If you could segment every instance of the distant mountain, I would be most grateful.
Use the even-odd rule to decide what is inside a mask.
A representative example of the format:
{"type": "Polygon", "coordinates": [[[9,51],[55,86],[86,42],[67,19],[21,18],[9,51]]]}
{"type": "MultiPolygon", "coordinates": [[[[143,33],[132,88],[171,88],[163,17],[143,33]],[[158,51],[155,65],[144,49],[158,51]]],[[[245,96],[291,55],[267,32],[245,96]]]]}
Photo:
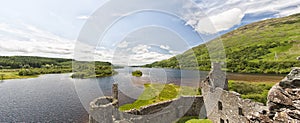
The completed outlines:
{"type": "MultiPolygon", "coordinates": [[[[291,67],[296,66],[300,66],[300,62],[295,59],[300,55],[300,14],[296,14],[287,17],[271,19],[266,20],[246,25],[226,34],[221,37],[225,50],[226,54],[227,71],[233,72],[250,73],[288,73],[291,67]]],[[[213,42],[217,40],[217,39],[211,41],[193,48],[181,54],[166,60],[160,61],[145,65],[145,67],[155,67],[178,68],[192,68],[202,70],[209,70],[211,63],[209,54],[206,45],[213,42]],[[198,63],[198,67],[190,66],[190,63],[194,60],[192,56],[194,52],[198,63]],[[177,59],[182,59],[180,60],[185,61],[179,65],[177,59]]]]}

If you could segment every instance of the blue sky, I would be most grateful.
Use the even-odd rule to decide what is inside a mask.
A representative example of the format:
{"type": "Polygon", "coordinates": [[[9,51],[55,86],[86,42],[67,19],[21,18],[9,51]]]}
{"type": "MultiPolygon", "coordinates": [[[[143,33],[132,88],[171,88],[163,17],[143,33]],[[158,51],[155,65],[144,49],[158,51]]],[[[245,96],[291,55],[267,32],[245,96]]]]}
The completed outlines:
{"type": "MultiPolygon", "coordinates": [[[[215,29],[209,29],[205,23],[200,23],[206,18],[195,12],[192,16],[187,15],[184,21],[166,14],[155,12],[144,12],[131,15],[125,15],[124,18],[114,25],[106,34],[103,42],[98,45],[94,54],[97,60],[112,61],[115,49],[124,50],[131,59],[131,64],[135,65],[148,63],[159,60],[165,59],[182,52],[194,46],[196,46],[204,42],[197,34],[197,32],[204,34],[214,34],[216,33],[223,34],[246,24],[270,18],[283,17],[300,12],[300,0],[262,0],[258,1],[252,0],[194,0],[197,4],[214,25],[215,29]],[[136,28],[144,25],[154,25],[146,28],[137,30],[136,28]],[[173,38],[179,35],[177,43],[173,38]],[[154,29],[155,25],[164,25],[154,29]],[[145,34],[156,34],[156,36],[149,36],[145,34]],[[171,30],[175,31],[173,33],[167,32],[171,30]],[[148,40],[144,39],[143,36],[148,37],[148,40]],[[144,52],[135,52],[139,50],[144,52]],[[162,35],[170,35],[168,37],[162,35]],[[157,31],[161,33],[154,33],[157,31]]],[[[109,0],[25,0],[23,1],[12,0],[8,1],[2,1],[0,5],[0,55],[17,55],[57,57],[68,58],[73,58],[74,46],[78,36],[84,24],[92,17],[93,13],[109,0]]]]}

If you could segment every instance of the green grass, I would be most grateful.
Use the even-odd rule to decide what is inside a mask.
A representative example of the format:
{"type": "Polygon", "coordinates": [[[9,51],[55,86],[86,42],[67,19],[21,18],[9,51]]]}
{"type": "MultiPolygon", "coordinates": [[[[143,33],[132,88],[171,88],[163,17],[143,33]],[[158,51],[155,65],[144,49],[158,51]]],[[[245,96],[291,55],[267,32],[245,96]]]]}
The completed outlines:
{"type": "Polygon", "coordinates": [[[234,91],[240,93],[242,98],[245,99],[250,99],[257,102],[262,102],[260,103],[266,104],[267,100],[268,93],[271,88],[277,83],[273,82],[245,82],[229,81],[229,85],[228,83],[229,89],[230,91],[234,91]]]}
{"type": "Polygon", "coordinates": [[[207,119],[192,119],[186,122],[187,123],[213,123],[211,120],[207,119]]]}
{"type": "Polygon", "coordinates": [[[152,104],[169,100],[177,98],[181,95],[199,95],[201,94],[198,88],[189,87],[183,86],[179,86],[172,84],[145,84],[144,86],[145,88],[143,92],[134,103],[130,104],[126,104],[120,107],[119,109],[122,111],[124,111],[132,109],[140,109],[140,107],[145,106],[152,104]]]}
{"type": "Polygon", "coordinates": [[[212,121],[208,119],[200,119],[196,116],[186,116],[181,118],[177,121],[175,122],[177,123],[212,123],[212,121]]]}

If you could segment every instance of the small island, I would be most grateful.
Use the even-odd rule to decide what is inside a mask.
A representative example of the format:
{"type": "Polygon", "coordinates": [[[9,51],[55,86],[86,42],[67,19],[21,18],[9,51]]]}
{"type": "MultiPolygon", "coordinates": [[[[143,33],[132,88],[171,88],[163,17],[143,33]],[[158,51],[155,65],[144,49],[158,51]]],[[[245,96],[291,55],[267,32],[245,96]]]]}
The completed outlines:
{"type": "Polygon", "coordinates": [[[76,61],[73,65],[73,74],[70,76],[73,78],[85,79],[88,78],[98,78],[110,76],[117,74],[117,73],[114,69],[111,63],[103,62],[91,62],[76,61]]]}
{"type": "Polygon", "coordinates": [[[118,73],[114,70],[113,69],[112,67],[108,66],[96,66],[95,70],[94,71],[90,69],[88,69],[81,71],[77,71],[72,74],[71,77],[74,78],[84,79],[89,78],[99,78],[103,77],[112,76],[118,73]]]}
{"type": "Polygon", "coordinates": [[[140,77],[144,74],[139,70],[134,71],[132,72],[132,76],[140,77]]]}

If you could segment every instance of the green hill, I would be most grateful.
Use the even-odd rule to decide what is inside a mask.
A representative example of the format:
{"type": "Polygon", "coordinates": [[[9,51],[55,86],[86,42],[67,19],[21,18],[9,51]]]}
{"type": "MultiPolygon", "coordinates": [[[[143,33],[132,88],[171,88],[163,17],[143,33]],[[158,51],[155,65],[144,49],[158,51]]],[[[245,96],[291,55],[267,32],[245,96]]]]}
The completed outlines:
{"type": "MultiPolygon", "coordinates": [[[[247,25],[239,28],[222,36],[221,37],[225,50],[226,55],[227,71],[233,72],[250,73],[285,73],[289,72],[291,67],[296,66],[300,66],[300,62],[295,59],[300,55],[300,14],[296,14],[287,17],[271,19],[258,22],[247,25]]],[[[195,54],[198,64],[199,64],[197,69],[202,70],[210,70],[210,65],[211,63],[208,51],[206,47],[207,44],[216,41],[216,39],[204,44],[200,45],[189,50],[181,54],[166,60],[160,61],[145,65],[145,67],[155,67],[178,68],[187,68],[196,67],[189,66],[193,59],[192,55],[195,54]],[[177,59],[185,61],[179,66],[177,59]]]]}

